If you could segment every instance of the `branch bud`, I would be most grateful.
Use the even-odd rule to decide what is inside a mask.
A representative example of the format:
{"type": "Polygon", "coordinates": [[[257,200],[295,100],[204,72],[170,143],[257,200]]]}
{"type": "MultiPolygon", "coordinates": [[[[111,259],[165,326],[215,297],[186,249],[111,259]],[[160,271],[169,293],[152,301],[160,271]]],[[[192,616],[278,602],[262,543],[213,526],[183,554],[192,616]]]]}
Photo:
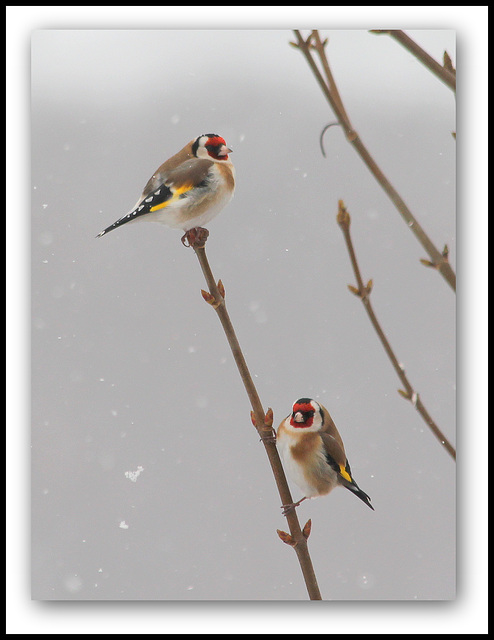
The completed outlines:
{"type": "Polygon", "coordinates": [[[280,539],[285,543],[291,546],[295,546],[297,544],[296,543],[293,537],[289,534],[288,533],[281,530],[277,529],[277,533],[280,539]]]}
{"type": "Polygon", "coordinates": [[[273,410],[269,407],[266,413],[264,422],[267,428],[272,428],[273,420],[273,415],[274,417],[273,410]]]}
{"type": "Polygon", "coordinates": [[[220,294],[224,299],[225,297],[225,289],[221,280],[222,279],[218,280],[217,287],[220,294]]]}
{"type": "Polygon", "coordinates": [[[338,205],[337,223],[342,227],[348,229],[351,221],[350,216],[344,204],[343,200],[339,200],[338,205]]]}
{"type": "Polygon", "coordinates": [[[201,289],[201,292],[203,299],[215,309],[220,305],[220,304],[212,294],[206,291],[201,289]]]}
{"type": "Polygon", "coordinates": [[[449,55],[446,50],[445,52],[444,50],[443,59],[443,64],[444,68],[454,74],[456,74],[456,71],[453,66],[451,57],[449,55]]]}
{"type": "Polygon", "coordinates": [[[437,269],[438,267],[439,266],[435,263],[429,260],[425,259],[420,259],[420,263],[427,267],[437,269]]]}
{"type": "Polygon", "coordinates": [[[304,538],[307,539],[309,538],[311,531],[311,519],[309,519],[304,526],[303,530],[302,531],[304,538]]]}

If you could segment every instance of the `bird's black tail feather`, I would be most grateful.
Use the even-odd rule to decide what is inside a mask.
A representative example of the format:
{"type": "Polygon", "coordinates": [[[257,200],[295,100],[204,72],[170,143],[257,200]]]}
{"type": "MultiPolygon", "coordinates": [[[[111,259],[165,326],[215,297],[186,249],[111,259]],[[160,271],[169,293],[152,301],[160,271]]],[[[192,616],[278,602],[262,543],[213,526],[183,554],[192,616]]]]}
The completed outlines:
{"type": "Polygon", "coordinates": [[[359,498],[369,507],[373,510],[375,510],[371,503],[371,498],[363,491],[357,485],[353,479],[352,482],[344,481],[342,483],[345,487],[351,491],[359,498]]]}

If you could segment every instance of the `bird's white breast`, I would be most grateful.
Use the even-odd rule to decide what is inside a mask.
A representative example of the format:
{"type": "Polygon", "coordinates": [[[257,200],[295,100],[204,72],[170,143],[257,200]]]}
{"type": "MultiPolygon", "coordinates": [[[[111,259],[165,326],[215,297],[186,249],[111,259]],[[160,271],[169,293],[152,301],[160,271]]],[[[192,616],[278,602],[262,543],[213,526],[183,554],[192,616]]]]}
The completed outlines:
{"type": "Polygon", "coordinates": [[[311,498],[329,493],[337,485],[337,475],[329,465],[327,461],[322,448],[315,449],[301,461],[293,455],[292,447],[297,444],[297,439],[288,432],[281,431],[278,436],[277,441],[277,445],[284,464],[285,471],[290,481],[296,484],[307,498],[311,498]]]}

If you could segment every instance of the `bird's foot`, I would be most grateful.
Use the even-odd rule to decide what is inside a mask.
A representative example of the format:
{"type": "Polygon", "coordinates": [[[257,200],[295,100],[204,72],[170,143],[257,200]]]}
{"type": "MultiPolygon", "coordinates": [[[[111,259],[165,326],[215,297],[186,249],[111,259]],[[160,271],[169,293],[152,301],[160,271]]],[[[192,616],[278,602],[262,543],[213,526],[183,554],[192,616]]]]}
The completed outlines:
{"type": "Polygon", "coordinates": [[[282,505],[281,507],[283,511],[282,510],[282,515],[285,516],[292,511],[302,503],[306,498],[307,497],[303,497],[302,499],[295,503],[293,503],[286,505],[282,505]]]}
{"type": "Polygon", "coordinates": [[[268,431],[269,430],[264,430],[262,430],[267,432],[261,436],[259,440],[266,444],[276,444],[276,434],[274,430],[268,431]]]}
{"type": "Polygon", "coordinates": [[[201,227],[196,227],[185,232],[181,239],[182,244],[186,247],[200,248],[204,247],[210,232],[206,229],[201,227]]]}

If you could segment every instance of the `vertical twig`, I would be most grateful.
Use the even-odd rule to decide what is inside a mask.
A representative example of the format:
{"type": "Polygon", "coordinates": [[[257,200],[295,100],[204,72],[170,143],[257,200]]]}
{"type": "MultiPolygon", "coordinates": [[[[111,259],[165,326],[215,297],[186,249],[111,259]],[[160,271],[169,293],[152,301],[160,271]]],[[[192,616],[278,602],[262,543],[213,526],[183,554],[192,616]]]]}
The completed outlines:
{"type": "Polygon", "coordinates": [[[430,257],[430,261],[422,262],[438,270],[452,289],[456,291],[456,276],[449,263],[447,249],[441,253],[434,245],[399,194],[386,177],[373,158],[354,129],[345,110],[334,80],[324,49],[328,41],[321,41],[318,31],[314,30],[306,41],[298,30],[293,30],[297,38],[297,43],[290,43],[303,53],[321,88],[345,133],[347,138],[393,203],[409,227],[430,257]],[[312,56],[313,48],[318,53],[326,76],[326,82],[312,56]]]}
{"type": "MultiPolygon", "coordinates": [[[[202,291],[203,298],[214,308],[220,320],[252,407],[252,421],[258,432],[264,445],[273,473],[281,500],[283,505],[292,504],[293,500],[286,479],[273,435],[272,422],[272,410],[265,413],[255,386],[249,371],[225,305],[225,291],[221,280],[216,283],[207,258],[205,248],[207,236],[196,243],[191,244],[196,254],[210,292],[202,291]]],[[[307,540],[310,532],[310,521],[301,529],[295,510],[291,510],[286,516],[290,534],[278,530],[279,537],[286,543],[294,548],[301,568],[310,600],[322,600],[308,548],[307,540]]]]}
{"type": "Polygon", "coordinates": [[[378,321],[371,304],[370,295],[373,283],[370,279],[366,286],[364,285],[358,265],[350,233],[350,227],[351,217],[340,199],[337,221],[343,233],[357,283],[357,287],[348,284],[349,290],[360,298],[375,330],[400,380],[404,386],[404,390],[400,389],[399,392],[402,396],[410,401],[447,452],[456,460],[456,451],[435,423],[427,411],[419,395],[411,385],[402,366],[396,357],[378,321]]]}

